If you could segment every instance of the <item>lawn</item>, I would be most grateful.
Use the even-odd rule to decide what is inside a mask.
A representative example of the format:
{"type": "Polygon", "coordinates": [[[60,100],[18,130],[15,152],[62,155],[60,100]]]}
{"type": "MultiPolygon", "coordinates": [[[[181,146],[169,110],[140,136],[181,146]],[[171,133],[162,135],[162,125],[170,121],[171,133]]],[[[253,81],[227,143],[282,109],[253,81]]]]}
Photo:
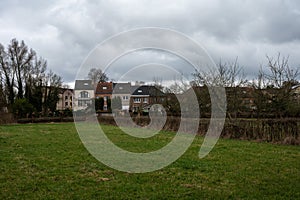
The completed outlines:
{"type": "MultiPolygon", "coordinates": [[[[203,159],[198,159],[198,154],[203,138],[197,137],[192,145],[184,155],[174,163],[163,169],[153,172],[142,174],[133,174],[117,171],[102,164],[93,157],[84,147],[80,140],[73,123],[62,123],[60,124],[42,124],[8,125],[0,126],[0,199],[265,199],[300,199],[300,147],[224,139],[219,140],[212,152],[203,159]]],[[[109,126],[102,126],[111,140],[123,148],[131,151],[142,152],[158,149],[169,142],[175,135],[171,132],[163,132],[150,139],[134,139],[122,133],[117,127],[109,126]]]]}

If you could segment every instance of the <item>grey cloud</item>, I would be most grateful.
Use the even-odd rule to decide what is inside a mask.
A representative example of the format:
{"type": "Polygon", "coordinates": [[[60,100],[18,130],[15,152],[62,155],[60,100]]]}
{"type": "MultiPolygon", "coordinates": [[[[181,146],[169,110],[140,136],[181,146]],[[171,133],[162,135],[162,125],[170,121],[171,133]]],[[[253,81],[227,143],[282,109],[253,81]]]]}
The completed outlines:
{"type": "MultiPolygon", "coordinates": [[[[31,1],[4,0],[0,3],[0,25],[4,28],[0,30],[0,42],[6,45],[11,38],[24,39],[27,44],[48,60],[49,68],[62,75],[67,83],[73,81],[79,66],[87,55],[98,43],[111,36],[120,32],[135,28],[149,26],[161,27],[174,29],[183,33],[201,43],[208,51],[217,63],[220,59],[227,61],[232,61],[238,56],[241,65],[245,66],[245,72],[254,75],[257,71],[260,64],[264,64],[266,55],[275,55],[279,52],[285,55],[290,55],[291,66],[299,66],[300,48],[300,1],[292,0],[283,1],[279,0],[243,1],[225,0],[181,1],[141,1],[137,0],[133,1],[31,1]]],[[[134,64],[134,56],[124,60],[127,66],[134,64]]]]}
{"type": "Polygon", "coordinates": [[[123,81],[138,80],[138,79],[146,81],[153,81],[153,78],[158,78],[164,80],[171,80],[178,79],[179,75],[183,75],[188,79],[191,73],[195,72],[193,67],[187,62],[181,58],[175,55],[165,51],[149,50],[139,50],[131,53],[125,56],[121,57],[113,63],[111,65],[106,71],[111,78],[115,80],[121,79],[123,81]]]}

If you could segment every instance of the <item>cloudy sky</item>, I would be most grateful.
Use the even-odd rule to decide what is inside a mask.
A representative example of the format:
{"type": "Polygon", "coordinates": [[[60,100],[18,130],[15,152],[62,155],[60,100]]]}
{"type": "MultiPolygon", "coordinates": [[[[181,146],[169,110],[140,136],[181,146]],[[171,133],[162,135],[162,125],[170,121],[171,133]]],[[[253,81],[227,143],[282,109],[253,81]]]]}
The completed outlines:
{"type": "MultiPolygon", "coordinates": [[[[295,68],[300,68],[300,1],[296,0],[193,0],[189,1],[185,0],[179,1],[172,0],[158,1],[129,0],[101,1],[68,0],[62,1],[42,1],[0,0],[0,42],[6,46],[13,37],[23,41],[48,61],[48,67],[58,74],[62,76],[65,82],[73,82],[79,67],[87,56],[96,46],[104,40],[123,31],[144,27],[158,27],[176,30],[190,37],[199,43],[205,49],[215,62],[233,62],[237,56],[239,64],[244,67],[245,73],[250,76],[255,76],[260,66],[266,64],[266,55],[275,56],[280,52],[283,56],[289,56],[289,64],[295,68]]],[[[115,79],[124,73],[124,68],[131,66],[142,65],[151,62],[180,66],[185,72],[185,63],[171,54],[160,52],[146,51],[125,56],[114,63],[123,71],[111,70],[108,75],[115,79]]]]}

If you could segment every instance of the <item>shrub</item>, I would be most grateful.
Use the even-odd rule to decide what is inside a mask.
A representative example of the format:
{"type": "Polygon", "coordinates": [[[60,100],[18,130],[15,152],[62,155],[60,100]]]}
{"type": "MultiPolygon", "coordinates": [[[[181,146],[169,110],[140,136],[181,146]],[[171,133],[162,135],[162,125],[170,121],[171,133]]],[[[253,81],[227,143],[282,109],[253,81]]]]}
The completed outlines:
{"type": "Polygon", "coordinates": [[[15,100],[14,104],[13,105],[13,112],[14,116],[18,118],[22,118],[30,116],[35,110],[32,104],[29,103],[27,99],[23,98],[21,99],[19,99],[15,100]]]}

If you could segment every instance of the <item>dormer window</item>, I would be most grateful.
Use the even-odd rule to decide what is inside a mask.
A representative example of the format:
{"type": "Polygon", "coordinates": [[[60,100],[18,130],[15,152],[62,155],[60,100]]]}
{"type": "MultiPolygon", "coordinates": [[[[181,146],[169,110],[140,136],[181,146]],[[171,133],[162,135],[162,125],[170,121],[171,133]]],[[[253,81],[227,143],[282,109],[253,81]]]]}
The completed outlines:
{"type": "Polygon", "coordinates": [[[84,84],[84,86],[88,86],[89,85],[86,81],[84,84]]]}
{"type": "Polygon", "coordinates": [[[142,90],[138,90],[138,93],[142,93],[142,90]]]}

